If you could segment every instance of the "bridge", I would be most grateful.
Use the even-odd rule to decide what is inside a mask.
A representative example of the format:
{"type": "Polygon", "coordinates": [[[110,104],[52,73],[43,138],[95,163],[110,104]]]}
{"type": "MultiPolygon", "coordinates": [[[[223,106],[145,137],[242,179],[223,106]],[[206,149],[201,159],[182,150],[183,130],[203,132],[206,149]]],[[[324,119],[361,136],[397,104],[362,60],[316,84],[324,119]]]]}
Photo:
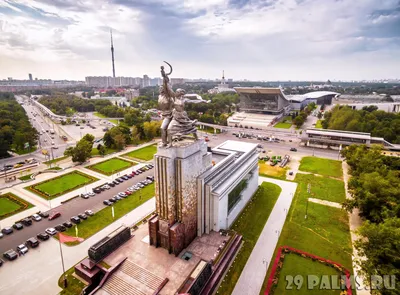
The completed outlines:
{"type": "Polygon", "coordinates": [[[106,118],[94,117],[88,118],[79,116],[69,117],[61,115],[54,114],[52,111],[42,104],[35,100],[31,98],[30,97],[29,101],[42,111],[44,114],[48,116],[52,119],[65,120],[69,118],[75,120],[112,120],[110,119],[117,120],[121,120],[125,119],[122,117],[112,118],[104,117],[106,118]]]}

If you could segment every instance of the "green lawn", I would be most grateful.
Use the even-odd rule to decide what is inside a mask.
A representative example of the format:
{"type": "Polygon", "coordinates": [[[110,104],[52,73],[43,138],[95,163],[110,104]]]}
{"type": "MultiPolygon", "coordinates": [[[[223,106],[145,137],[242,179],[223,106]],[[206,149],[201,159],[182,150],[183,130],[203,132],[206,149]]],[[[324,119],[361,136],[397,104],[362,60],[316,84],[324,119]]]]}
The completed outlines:
{"type": "Polygon", "coordinates": [[[259,175],[261,176],[275,178],[283,180],[286,180],[286,173],[288,169],[287,167],[283,168],[278,165],[272,166],[271,166],[269,161],[259,160],[259,175]]]}
{"type": "Polygon", "coordinates": [[[72,171],[72,172],[53,178],[25,188],[47,199],[52,199],[73,190],[98,180],[98,179],[91,176],[78,171],[72,171]]]}
{"type": "Polygon", "coordinates": [[[1,220],[17,213],[21,212],[25,210],[33,207],[33,205],[11,193],[6,193],[2,195],[0,195],[0,220],[1,220]]]}
{"type": "Polygon", "coordinates": [[[63,290],[58,294],[63,295],[73,295],[80,294],[86,285],[83,283],[78,279],[73,276],[74,270],[74,266],[72,267],[66,271],[67,284],[67,288],[65,290],[63,287],[63,281],[64,277],[65,276],[61,275],[58,281],[58,286],[62,288],[63,290]]]}
{"type": "MultiPolygon", "coordinates": [[[[78,231],[79,237],[86,239],[96,233],[125,215],[148,200],[154,197],[154,183],[147,186],[140,190],[135,192],[129,196],[125,199],[119,201],[113,205],[115,216],[113,220],[112,215],[112,211],[111,207],[106,207],[98,212],[96,212],[94,216],[90,217],[85,221],[78,225],[78,231]]],[[[75,227],[71,227],[64,233],[71,236],[76,236],[75,227]]]]}
{"type": "Polygon", "coordinates": [[[322,129],[323,128],[322,125],[322,120],[318,120],[316,123],[315,128],[319,128],[322,129]]]}
{"type": "MultiPolygon", "coordinates": [[[[106,118],[106,116],[98,112],[94,112],[93,115],[98,117],[101,118],[106,118]]],[[[109,119],[107,120],[117,125],[119,124],[118,120],[116,119],[109,119]]]]}
{"type": "MultiPolygon", "coordinates": [[[[116,149],[106,148],[105,156],[106,155],[111,154],[111,153],[119,151],[116,149]]],[[[98,150],[97,148],[93,148],[91,154],[91,156],[95,156],[100,155],[98,150]]]]}
{"type": "Polygon", "coordinates": [[[244,244],[237,255],[234,262],[225,276],[223,281],[218,289],[217,294],[231,295],[235,285],[238,280],[245,265],[272,210],[278,198],[281,191],[280,187],[272,183],[264,182],[255,194],[253,202],[249,203],[239,217],[234,223],[231,229],[237,232],[243,236],[244,244]]]}
{"type": "MultiPolygon", "coordinates": [[[[352,269],[352,259],[351,261],[352,250],[348,218],[347,212],[343,210],[310,202],[308,203],[307,220],[305,217],[308,195],[307,190],[307,184],[311,182],[311,192],[316,194],[314,197],[331,201],[345,200],[343,183],[340,181],[311,175],[297,174],[295,180],[299,184],[275,251],[275,255],[279,246],[290,246],[312,254],[326,258],[339,263],[351,271],[352,269]],[[331,181],[342,183],[340,190],[333,192],[332,186],[328,185],[331,181]]],[[[270,267],[260,294],[263,294],[273,263],[270,263],[270,267]]],[[[312,274],[317,275],[326,273],[312,273],[313,269],[309,270],[304,268],[301,274],[312,274]]],[[[291,265],[290,260],[284,262],[289,271],[298,266],[291,265]]],[[[318,294],[333,294],[326,291],[320,291],[318,294]]],[[[280,276],[280,280],[284,280],[284,276],[280,276]]],[[[277,292],[274,294],[287,294],[277,292]]],[[[317,269],[321,269],[319,265],[317,269]]]]}
{"type": "Polygon", "coordinates": [[[274,127],[277,128],[289,129],[292,125],[291,123],[286,123],[280,122],[276,124],[275,123],[274,127]]]}
{"type": "Polygon", "coordinates": [[[137,163],[117,158],[111,158],[111,159],[92,165],[85,167],[88,169],[101,173],[105,175],[111,175],[118,172],[126,169],[137,164],[137,163]]]}
{"type": "MultiPolygon", "coordinates": [[[[340,291],[336,290],[320,290],[319,285],[308,290],[307,283],[307,275],[312,274],[319,275],[334,275],[341,276],[340,272],[332,267],[324,264],[317,261],[314,261],[308,258],[305,258],[293,253],[289,254],[286,254],[284,259],[283,266],[280,272],[279,277],[277,288],[274,290],[274,294],[278,295],[286,295],[291,294],[295,295],[316,294],[332,294],[339,295],[340,291]],[[301,275],[304,280],[302,284],[298,283],[297,285],[293,283],[291,291],[287,289],[289,280],[290,279],[286,280],[287,276],[295,277],[297,275],[301,275]],[[299,289],[296,287],[299,286],[299,289]]],[[[339,285],[339,282],[336,283],[339,285]]]]}
{"type": "Polygon", "coordinates": [[[70,156],[61,156],[63,157],[56,158],[56,159],[43,162],[45,164],[52,164],[63,160],[69,157],[70,156]]]}
{"type": "Polygon", "coordinates": [[[19,177],[18,179],[23,180],[21,181],[32,179],[30,178],[32,174],[33,173],[29,174],[19,177]]]}
{"type": "Polygon", "coordinates": [[[315,157],[303,157],[300,163],[299,170],[312,173],[317,174],[339,178],[342,178],[343,174],[342,169],[342,162],[340,161],[321,158],[315,157]]]}
{"type": "Polygon", "coordinates": [[[157,151],[157,146],[155,145],[150,145],[136,150],[135,150],[126,154],[124,154],[124,156],[135,159],[138,159],[146,161],[152,160],[154,155],[157,151]]]}

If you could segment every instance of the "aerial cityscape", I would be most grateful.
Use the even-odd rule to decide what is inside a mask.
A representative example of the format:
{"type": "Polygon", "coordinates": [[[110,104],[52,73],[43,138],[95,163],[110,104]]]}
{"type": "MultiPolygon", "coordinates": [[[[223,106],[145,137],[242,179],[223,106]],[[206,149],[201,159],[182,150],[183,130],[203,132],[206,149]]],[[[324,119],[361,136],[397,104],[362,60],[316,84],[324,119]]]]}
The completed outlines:
{"type": "Polygon", "coordinates": [[[400,294],[400,44],[400,2],[396,0],[379,1],[209,0],[204,1],[58,0],[2,0],[0,9],[0,294],[129,295],[279,295],[284,294],[391,295],[400,294]]]}

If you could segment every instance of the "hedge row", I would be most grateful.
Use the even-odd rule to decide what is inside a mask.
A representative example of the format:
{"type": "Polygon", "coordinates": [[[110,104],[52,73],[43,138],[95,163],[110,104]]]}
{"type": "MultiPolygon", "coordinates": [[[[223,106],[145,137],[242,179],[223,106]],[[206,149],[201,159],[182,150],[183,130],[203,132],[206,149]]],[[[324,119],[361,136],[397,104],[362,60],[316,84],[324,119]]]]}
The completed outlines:
{"type": "Polygon", "coordinates": [[[36,194],[45,199],[52,199],[72,191],[89,184],[94,182],[98,180],[98,179],[94,177],[76,170],[59,176],[54,178],[49,179],[39,183],[24,188],[36,194]],[[53,181],[56,179],[61,178],[70,174],[78,174],[85,177],[90,179],[90,182],[86,182],[74,187],[51,196],[49,194],[38,189],[35,187],[44,183],[53,181]]]}
{"type": "Polygon", "coordinates": [[[19,205],[20,206],[18,209],[8,213],[4,214],[0,216],[0,220],[4,219],[15,214],[23,211],[29,208],[33,207],[33,205],[28,202],[27,202],[22,199],[11,193],[6,193],[2,195],[0,195],[0,198],[5,198],[19,205]]]}

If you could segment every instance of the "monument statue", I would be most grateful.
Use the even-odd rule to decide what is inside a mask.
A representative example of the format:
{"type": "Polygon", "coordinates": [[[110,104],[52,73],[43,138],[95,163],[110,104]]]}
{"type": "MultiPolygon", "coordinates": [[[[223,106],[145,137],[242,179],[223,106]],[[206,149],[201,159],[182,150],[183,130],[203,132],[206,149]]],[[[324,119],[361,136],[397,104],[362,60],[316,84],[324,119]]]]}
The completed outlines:
{"type": "Polygon", "coordinates": [[[191,100],[184,97],[185,93],[184,89],[178,89],[174,92],[169,82],[169,76],[172,72],[172,67],[169,63],[165,62],[170,68],[170,73],[165,73],[163,65],[161,68],[161,74],[163,78],[163,84],[160,88],[160,93],[158,101],[159,107],[163,121],[161,127],[162,142],[161,146],[168,147],[172,146],[172,143],[175,138],[179,138],[185,135],[192,134],[195,140],[198,139],[197,135],[196,120],[190,120],[184,108],[185,103],[199,103],[203,102],[207,103],[209,102],[202,99],[191,100]]]}

